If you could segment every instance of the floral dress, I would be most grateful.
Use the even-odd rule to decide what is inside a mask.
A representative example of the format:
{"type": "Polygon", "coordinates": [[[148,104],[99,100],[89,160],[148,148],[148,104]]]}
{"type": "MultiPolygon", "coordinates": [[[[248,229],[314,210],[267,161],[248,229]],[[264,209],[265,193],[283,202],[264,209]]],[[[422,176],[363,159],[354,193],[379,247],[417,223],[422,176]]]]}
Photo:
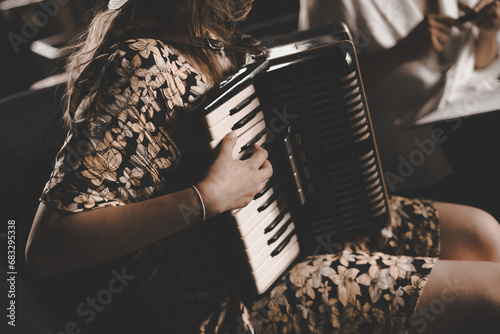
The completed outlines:
{"type": "MultiPolygon", "coordinates": [[[[162,316],[163,333],[405,333],[439,251],[439,230],[434,201],[391,197],[392,221],[376,235],[361,236],[351,242],[339,245],[328,239],[318,240],[318,246],[313,253],[294,264],[267,293],[253,300],[242,299],[238,292],[238,269],[230,236],[222,232],[228,229],[221,220],[214,219],[194,225],[135,252],[131,257],[141,273],[142,291],[162,316]]],[[[172,47],[153,39],[133,39],[116,44],[105,57],[105,67],[90,67],[83,75],[97,78],[84,95],[76,93],[71,105],[75,115],[75,120],[57,157],[55,168],[40,198],[45,204],[67,212],[79,212],[106,207],[126,205],[185,188],[200,180],[204,167],[197,162],[199,153],[191,141],[189,124],[181,116],[210,86],[207,79],[172,47]]],[[[81,80],[79,86],[89,85],[88,80],[81,80]]]]}

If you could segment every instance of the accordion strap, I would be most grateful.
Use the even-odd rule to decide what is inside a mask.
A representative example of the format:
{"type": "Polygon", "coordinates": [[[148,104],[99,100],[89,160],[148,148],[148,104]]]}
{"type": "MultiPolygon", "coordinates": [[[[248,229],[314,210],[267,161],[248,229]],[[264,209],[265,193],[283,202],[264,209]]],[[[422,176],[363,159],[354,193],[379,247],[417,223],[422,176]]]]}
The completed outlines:
{"type": "Polygon", "coordinates": [[[250,36],[246,35],[240,35],[238,41],[228,45],[225,45],[221,40],[210,38],[199,37],[185,34],[165,32],[166,31],[151,29],[138,29],[127,32],[124,36],[128,39],[133,38],[152,38],[176,44],[180,44],[212,50],[218,52],[225,50],[236,52],[256,54],[261,54],[266,50],[263,46],[259,44],[257,40],[250,36]]]}

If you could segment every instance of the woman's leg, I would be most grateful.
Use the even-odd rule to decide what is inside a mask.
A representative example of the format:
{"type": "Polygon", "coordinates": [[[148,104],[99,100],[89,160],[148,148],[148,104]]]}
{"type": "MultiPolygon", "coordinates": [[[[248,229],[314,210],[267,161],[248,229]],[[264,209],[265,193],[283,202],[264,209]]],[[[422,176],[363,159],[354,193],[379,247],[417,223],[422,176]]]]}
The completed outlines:
{"type": "Polygon", "coordinates": [[[439,202],[436,205],[438,218],[440,229],[440,259],[449,260],[482,261],[500,262],[500,224],[489,214],[483,210],[468,206],[439,202]]]}
{"type": "Polygon", "coordinates": [[[455,333],[498,333],[500,326],[500,271],[500,264],[491,262],[473,261],[455,261],[439,260],[434,266],[423,291],[415,313],[410,319],[410,334],[455,333]]]}

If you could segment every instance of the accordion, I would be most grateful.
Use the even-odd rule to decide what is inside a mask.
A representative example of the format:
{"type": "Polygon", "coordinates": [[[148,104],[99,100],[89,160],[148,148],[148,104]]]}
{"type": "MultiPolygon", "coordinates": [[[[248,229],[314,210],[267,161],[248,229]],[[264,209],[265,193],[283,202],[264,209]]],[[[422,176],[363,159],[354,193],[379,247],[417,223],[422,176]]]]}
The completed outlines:
{"type": "Polygon", "coordinates": [[[254,296],[265,292],[294,261],[312,250],[318,238],[327,237],[340,243],[363,233],[369,233],[387,223],[389,218],[388,199],[366,102],[355,50],[349,31],[343,22],[319,28],[260,40],[266,51],[265,57],[251,61],[208,93],[198,110],[203,115],[201,123],[204,144],[215,149],[227,133],[234,131],[237,135],[237,143],[233,152],[234,159],[245,159],[251,155],[253,144],[259,144],[267,150],[275,173],[264,189],[245,207],[226,213],[234,229],[244,258],[245,284],[254,296]]]}

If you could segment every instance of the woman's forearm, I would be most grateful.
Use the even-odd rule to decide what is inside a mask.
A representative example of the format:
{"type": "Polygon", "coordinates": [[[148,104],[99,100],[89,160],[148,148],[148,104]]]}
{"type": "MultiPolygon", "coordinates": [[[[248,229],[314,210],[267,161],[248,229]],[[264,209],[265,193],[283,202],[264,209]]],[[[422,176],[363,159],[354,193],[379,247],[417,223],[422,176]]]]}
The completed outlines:
{"type": "Polygon", "coordinates": [[[87,268],[107,262],[132,252],[184,229],[203,220],[205,214],[207,219],[220,213],[245,206],[264,188],[272,174],[272,167],[267,158],[267,151],[258,146],[254,146],[254,154],[247,160],[233,160],[233,153],[236,142],[236,133],[229,133],[223,140],[219,155],[208,169],[207,177],[197,185],[198,192],[191,188],[155,198],[122,206],[102,208],[79,213],[65,213],[41,203],[30,232],[26,248],[26,260],[31,270],[39,276],[44,277],[59,273],[87,268]]]}
{"type": "Polygon", "coordinates": [[[26,257],[28,265],[39,276],[44,277],[59,273],[83,269],[110,261],[137,250],[143,247],[186,228],[202,220],[203,214],[198,197],[194,190],[189,188],[181,191],[140,202],[117,207],[109,207],[78,213],[64,214],[60,211],[41,204],[37,213],[28,242],[26,250],[26,257]]]}

